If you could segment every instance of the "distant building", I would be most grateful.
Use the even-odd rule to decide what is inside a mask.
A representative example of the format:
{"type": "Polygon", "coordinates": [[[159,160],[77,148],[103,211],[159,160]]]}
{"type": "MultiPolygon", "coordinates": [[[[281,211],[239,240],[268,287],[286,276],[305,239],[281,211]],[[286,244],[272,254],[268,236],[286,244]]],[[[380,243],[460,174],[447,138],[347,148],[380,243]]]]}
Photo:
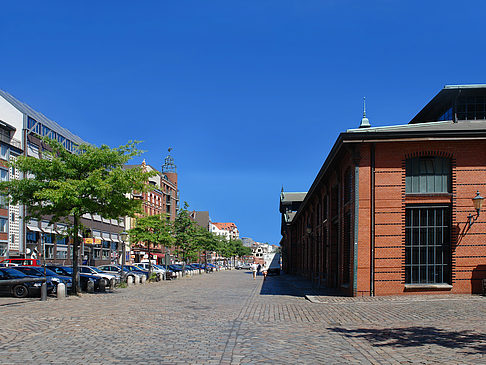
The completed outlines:
{"type": "Polygon", "coordinates": [[[236,224],[230,222],[228,223],[215,222],[210,224],[210,231],[213,233],[217,235],[223,236],[228,240],[234,240],[239,239],[239,232],[237,228],[236,224]]]}
{"type": "MultiPolygon", "coordinates": [[[[133,199],[142,199],[142,209],[145,215],[150,216],[152,215],[165,214],[169,220],[174,221],[177,214],[179,199],[179,192],[177,184],[177,174],[173,158],[169,155],[166,159],[160,171],[150,165],[146,164],[145,159],[140,165],[125,165],[126,169],[141,167],[143,171],[156,172],[154,176],[150,177],[148,182],[152,188],[149,192],[142,193],[133,192],[133,199]],[[170,166],[170,172],[164,172],[167,168],[167,160],[170,166]]],[[[130,250],[130,258],[136,262],[140,262],[144,260],[148,260],[148,251],[146,245],[142,242],[138,243],[132,243],[130,250]]],[[[170,253],[169,248],[159,247],[151,248],[150,259],[156,260],[159,263],[165,263],[165,255],[170,253]]],[[[135,226],[136,218],[125,217],[127,230],[135,226]]]]}
{"type": "Polygon", "coordinates": [[[190,212],[190,217],[195,221],[197,225],[209,231],[210,230],[211,222],[210,216],[208,211],[194,211],[190,212]]]}
{"type": "Polygon", "coordinates": [[[255,242],[252,238],[248,237],[244,237],[240,238],[242,242],[243,246],[247,247],[251,247],[253,246],[255,242]]]}

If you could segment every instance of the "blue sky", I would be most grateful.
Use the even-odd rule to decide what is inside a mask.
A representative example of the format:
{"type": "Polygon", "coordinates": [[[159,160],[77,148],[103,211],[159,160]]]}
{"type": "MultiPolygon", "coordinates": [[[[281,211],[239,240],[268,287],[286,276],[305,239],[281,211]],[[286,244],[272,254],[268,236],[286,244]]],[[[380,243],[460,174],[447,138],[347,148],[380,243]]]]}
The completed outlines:
{"type": "Polygon", "coordinates": [[[282,186],[288,191],[308,190],[340,131],[359,126],[362,112],[362,97],[366,95],[369,120],[373,126],[407,123],[445,84],[484,83],[485,35],[483,27],[486,3],[479,1],[363,1],[333,0],[224,1],[85,1],[81,2],[49,1],[5,2],[0,13],[0,89],[7,91],[91,143],[118,146],[132,139],[141,140],[147,163],[159,168],[170,146],[178,168],[181,200],[189,203],[192,209],[209,211],[213,221],[236,222],[241,234],[262,242],[278,243],[280,239],[279,193],[282,186]]]}

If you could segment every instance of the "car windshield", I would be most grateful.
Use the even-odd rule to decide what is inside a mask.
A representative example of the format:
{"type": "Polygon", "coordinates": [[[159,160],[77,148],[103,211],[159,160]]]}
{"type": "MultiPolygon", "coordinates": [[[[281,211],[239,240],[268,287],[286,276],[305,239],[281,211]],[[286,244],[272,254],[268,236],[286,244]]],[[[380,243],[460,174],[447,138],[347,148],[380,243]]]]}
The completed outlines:
{"type": "Polygon", "coordinates": [[[103,273],[103,271],[98,268],[94,267],[91,267],[91,269],[99,273],[103,273]]]}
{"type": "Polygon", "coordinates": [[[11,277],[18,278],[23,278],[27,276],[27,275],[17,270],[9,268],[4,268],[6,269],[1,269],[5,272],[11,277]]]}

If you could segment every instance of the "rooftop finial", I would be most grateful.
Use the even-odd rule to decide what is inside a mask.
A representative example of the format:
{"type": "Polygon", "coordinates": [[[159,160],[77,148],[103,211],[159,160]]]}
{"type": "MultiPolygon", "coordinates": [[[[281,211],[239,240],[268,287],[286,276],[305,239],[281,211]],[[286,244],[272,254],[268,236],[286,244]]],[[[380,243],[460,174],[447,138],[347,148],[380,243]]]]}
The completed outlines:
{"type": "Polygon", "coordinates": [[[169,153],[167,156],[164,161],[164,163],[162,166],[162,172],[168,172],[175,173],[176,171],[176,166],[173,158],[170,154],[170,152],[174,149],[171,147],[167,149],[169,153]]]}
{"type": "Polygon", "coordinates": [[[366,116],[366,99],[367,98],[363,97],[363,117],[361,121],[360,127],[358,128],[369,128],[370,126],[370,124],[368,119],[366,116]]]}

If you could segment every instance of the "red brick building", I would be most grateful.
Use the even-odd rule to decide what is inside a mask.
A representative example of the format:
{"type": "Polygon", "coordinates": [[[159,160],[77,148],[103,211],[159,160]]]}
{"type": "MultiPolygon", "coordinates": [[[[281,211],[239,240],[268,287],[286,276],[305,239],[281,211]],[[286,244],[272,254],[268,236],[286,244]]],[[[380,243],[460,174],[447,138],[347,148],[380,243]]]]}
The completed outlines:
{"type": "MultiPolygon", "coordinates": [[[[156,171],[155,175],[149,178],[148,183],[153,187],[150,191],[142,193],[133,192],[133,199],[142,199],[142,212],[147,216],[165,214],[169,220],[174,221],[177,215],[179,201],[178,178],[176,168],[172,157],[168,155],[165,160],[160,172],[150,165],[147,165],[144,159],[141,165],[125,165],[125,168],[141,167],[143,171],[156,171]]],[[[170,248],[162,247],[152,247],[150,250],[150,258],[160,264],[165,263],[171,263],[174,259],[170,248]]],[[[130,251],[130,261],[139,262],[149,259],[148,249],[145,242],[140,242],[131,244],[130,251]]],[[[135,226],[136,218],[127,217],[126,227],[129,229],[135,226]]]]}
{"type": "Polygon", "coordinates": [[[360,128],[348,130],[340,134],[307,194],[281,192],[280,209],[282,216],[282,242],[283,270],[305,276],[319,285],[336,289],[346,295],[357,296],[427,293],[477,293],[482,291],[482,279],[486,277],[486,214],[477,215],[472,200],[477,194],[486,195],[486,85],[445,86],[407,125],[371,128],[365,116],[360,128]]]}

